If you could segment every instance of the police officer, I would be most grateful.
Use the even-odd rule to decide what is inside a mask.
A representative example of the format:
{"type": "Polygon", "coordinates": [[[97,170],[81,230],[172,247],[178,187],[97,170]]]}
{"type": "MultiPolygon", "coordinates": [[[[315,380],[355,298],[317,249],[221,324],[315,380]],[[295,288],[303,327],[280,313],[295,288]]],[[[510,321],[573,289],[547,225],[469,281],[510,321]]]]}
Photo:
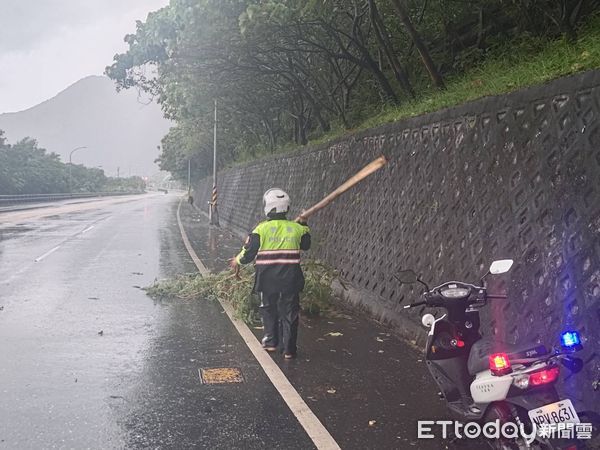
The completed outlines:
{"type": "Polygon", "coordinates": [[[264,212],[268,220],[259,223],[246,240],[240,253],[229,261],[233,270],[256,259],[255,264],[255,282],[253,291],[260,296],[260,311],[264,328],[263,347],[266,351],[273,352],[281,345],[285,359],[295,358],[297,351],[296,345],[299,317],[299,294],[303,289],[305,280],[300,264],[300,250],[309,250],[311,241],[309,229],[304,220],[298,222],[287,220],[290,201],[288,194],[281,189],[273,188],[265,192],[263,196],[264,212]]]}

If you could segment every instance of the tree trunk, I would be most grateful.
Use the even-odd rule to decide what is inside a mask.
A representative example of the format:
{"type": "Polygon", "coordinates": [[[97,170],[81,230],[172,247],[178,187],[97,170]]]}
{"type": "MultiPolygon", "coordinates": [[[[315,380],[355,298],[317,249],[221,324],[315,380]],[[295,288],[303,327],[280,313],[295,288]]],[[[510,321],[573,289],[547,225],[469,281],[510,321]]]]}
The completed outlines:
{"type": "Polygon", "coordinates": [[[376,37],[378,41],[380,49],[383,49],[398,82],[411,98],[415,98],[415,93],[409,80],[406,72],[399,62],[394,53],[392,46],[387,37],[387,32],[378,11],[374,0],[368,0],[373,25],[376,37]]]}
{"type": "Polygon", "coordinates": [[[414,27],[406,10],[400,0],[391,0],[392,3],[396,11],[398,16],[412,39],[431,78],[434,85],[435,86],[440,89],[444,89],[445,85],[442,77],[436,67],[426,46],[421,38],[419,33],[414,27]]]}
{"type": "Polygon", "coordinates": [[[298,141],[297,143],[301,145],[305,145],[308,143],[306,135],[306,122],[304,114],[304,112],[301,112],[298,117],[297,121],[298,133],[298,141]]]}
{"type": "Polygon", "coordinates": [[[324,119],[319,106],[315,103],[313,103],[313,109],[317,122],[318,122],[321,129],[324,133],[329,132],[331,129],[329,122],[324,119]]]}
{"type": "Polygon", "coordinates": [[[398,103],[398,98],[385,74],[380,70],[377,63],[371,55],[369,51],[361,41],[360,37],[356,33],[356,26],[353,32],[353,37],[345,36],[351,39],[351,43],[357,48],[360,53],[360,57],[351,54],[341,40],[337,30],[326,22],[321,22],[329,33],[331,37],[337,41],[340,50],[346,59],[372,72],[378,83],[386,100],[398,103]]]}
{"type": "Polygon", "coordinates": [[[561,5],[561,30],[564,35],[567,42],[572,44],[577,41],[576,25],[579,19],[583,2],[585,0],[579,0],[575,2],[570,2],[567,0],[562,0],[561,5]]]}

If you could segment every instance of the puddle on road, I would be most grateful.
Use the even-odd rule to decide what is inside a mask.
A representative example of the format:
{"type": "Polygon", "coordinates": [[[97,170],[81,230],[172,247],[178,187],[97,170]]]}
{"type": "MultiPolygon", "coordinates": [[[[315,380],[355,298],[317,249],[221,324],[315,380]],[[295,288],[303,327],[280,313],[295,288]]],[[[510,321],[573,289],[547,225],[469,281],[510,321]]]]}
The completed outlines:
{"type": "Polygon", "coordinates": [[[13,225],[4,227],[0,226],[0,241],[11,239],[34,230],[32,227],[24,225],[16,224],[18,225],[13,225]]]}
{"type": "Polygon", "coordinates": [[[0,225],[0,233],[5,234],[15,234],[30,231],[34,228],[24,225],[17,224],[16,226],[11,226],[4,228],[0,225]]]}

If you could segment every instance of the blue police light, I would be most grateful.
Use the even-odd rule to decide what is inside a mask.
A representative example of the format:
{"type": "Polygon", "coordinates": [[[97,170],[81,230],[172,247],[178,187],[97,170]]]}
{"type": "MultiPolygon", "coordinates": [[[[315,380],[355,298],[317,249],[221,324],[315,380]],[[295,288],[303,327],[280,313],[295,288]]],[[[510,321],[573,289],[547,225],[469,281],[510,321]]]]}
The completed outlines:
{"type": "Polygon", "coordinates": [[[578,331],[567,331],[561,334],[561,341],[562,347],[568,350],[574,351],[582,349],[581,340],[578,331]]]}

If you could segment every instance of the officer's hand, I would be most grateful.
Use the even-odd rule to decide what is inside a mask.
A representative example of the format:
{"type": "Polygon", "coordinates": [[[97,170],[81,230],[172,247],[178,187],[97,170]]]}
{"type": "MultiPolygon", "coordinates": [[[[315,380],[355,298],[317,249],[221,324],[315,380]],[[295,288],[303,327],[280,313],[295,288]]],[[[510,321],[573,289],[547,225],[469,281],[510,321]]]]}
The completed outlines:
{"type": "Polygon", "coordinates": [[[235,271],[239,270],[239,265],[235,257],[228,259],[229,266],[231,270],[235,271]]]}
{"type": "Polygon", "coordinates": [[[237,261],[235,257],[230,259],[229,260],[229,265],[230,267],[233,271],[236,279],[240,279],[240,265],[237,261]]]}
{"type": "Polygon", "coordinates": [[[303,215],[304,211],[303,210],[297,218],[296,222],[302,225],[307,225],[307,218],[303,215]]]}

